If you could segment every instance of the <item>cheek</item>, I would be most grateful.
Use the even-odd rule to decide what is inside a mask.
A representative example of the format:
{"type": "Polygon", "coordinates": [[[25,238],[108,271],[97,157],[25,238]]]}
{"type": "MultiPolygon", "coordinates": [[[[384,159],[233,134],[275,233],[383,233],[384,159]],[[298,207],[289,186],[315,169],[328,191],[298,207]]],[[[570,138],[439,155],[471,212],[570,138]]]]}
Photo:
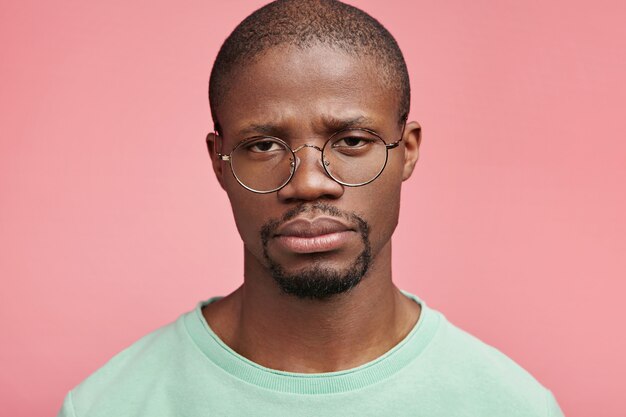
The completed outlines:
{"type": "Polygon", "coordinates": [[[391,213],[392,211],[390,206],[399,207],[400,195],[402,182],[403,160],[401,152],[394,152],[395,150],[390,151],[388,162],[384,170],[380,176],[375,182],[379,188],[381,199],[385,199],[387,203],[386,207],[386,211],[391,213]]]}
{"type": "Polygon", "coordinates": [[[262,245],[261,244],[259,231],[264,223],[264,219],[270,218],[263,210],[264,205],[260,200],[268,196],[258,195],[253,193],[236,184],[227,186],[227,192],[230,202],[236,226],[242,240],[247,247],[255,252],[259,251],[262,245]]]}
{"type": "Polygon", "coordinates": [[[398,222],[400,202],[401,180],[401,168],[399,171],[397,164],[391,164],[391,160],[379,178],[369,185],[363,187],[359,191],[361,195],[360,201],[369,202],[362,208],[368,212],[363,212],[370,226],[370,239],[373,251],[377,252],[389,241],[396,227],[398,222]]]}
{"type": "Polygon", "coordinates": [[[375,214],[373,221],[371,235],[373,245],[375,240],[379,241],[380,246],[385,245],[392,235],[398,223],[400,199],[399,187],[394,183],[388,183],[384,189],[377,193],[379,197],[375,200],[373,210],[375,214]]]}
{"type": "Polygon", "coordinates": [[[255,194],[243,188],[234,177],[229,168],[223,178],[225,190],[229,199],[234,219],[239,233],[243,241],[247,244],[251,234],[254,230],[258,230],[260,226],[256,227],[257,218],[262,214],[254,211],[255,203],[255,194]]]}

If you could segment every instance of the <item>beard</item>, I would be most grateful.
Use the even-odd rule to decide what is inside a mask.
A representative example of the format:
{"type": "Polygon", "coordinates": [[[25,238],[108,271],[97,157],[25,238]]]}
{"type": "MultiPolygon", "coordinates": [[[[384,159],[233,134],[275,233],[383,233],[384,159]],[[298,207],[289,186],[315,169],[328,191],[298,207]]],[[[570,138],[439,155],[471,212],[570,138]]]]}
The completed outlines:
{"type": "Polygon", "coordinates": [[[291,209],[284,214],[280,220],[270,220],[261,229],[261,238],[263,246],[263,255],[269,268],[271,275],[283,293],[293,295],[299,298],[322,300],[327,299],[335,295],[347,292],[359,284],[369,269],[371,262],[371,246],[369,238],[369,224],[355,213],[344,212],[329,204],[319,202],[314,204],[302,204],[291,209]],[[282,265],[271,257],[268,250],[268,242],[279,226],[300,214],[315,211],[332,216],[344,218],[356,227],[356,231],[360,234],[363,245],[363,249],[347,269],[338,269],[325,266],[314,260],[311,266],[294,273],[287,272],[282,265]]]}

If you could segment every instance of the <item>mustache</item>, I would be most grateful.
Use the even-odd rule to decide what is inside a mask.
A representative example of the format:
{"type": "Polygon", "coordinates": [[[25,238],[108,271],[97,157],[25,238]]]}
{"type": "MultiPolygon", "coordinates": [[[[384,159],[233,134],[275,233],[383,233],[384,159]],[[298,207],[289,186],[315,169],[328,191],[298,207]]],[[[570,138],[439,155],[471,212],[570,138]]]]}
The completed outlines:
{"type": "Polygon", "coordinates": [[[263,244],[266,245],[270,238],[281,225],[303,213],[314,212],[328,215],[333,217],[342,218],[353,224],[363,237],[369,236],[369,226],[366,221],[354,212],[346,212],[330,204],[323,202],[317,202],[315,203],[302,203],[288,210],[278,219],[270,219],[261,229],[260,233],[263,244]]]}

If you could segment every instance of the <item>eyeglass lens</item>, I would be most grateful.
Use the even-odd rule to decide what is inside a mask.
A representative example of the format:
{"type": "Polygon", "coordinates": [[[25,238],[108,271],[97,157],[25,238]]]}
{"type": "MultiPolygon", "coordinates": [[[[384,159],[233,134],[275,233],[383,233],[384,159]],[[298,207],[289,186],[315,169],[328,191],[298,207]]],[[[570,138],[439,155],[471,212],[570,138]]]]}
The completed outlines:
{"type": "MultiPolygon", "coordinates": [[[[384,168],[387,158],[387,150],[384,141],[376,135],[368,131],[355,129],[342,131],[335,134],[327,141],[323,149],[324,168],[331,177],[342,184],[350,186],[362,185],[376,178],[384,168]]],[[[261,137],[248,140],[241,143],[234,149],[231,155],[231,164],[234,175],[241,184],[253,191],[268,192],[279,189],[289,181],[294,173],[296,166],[293,151],[283,142],[274,138],[266,137],[261,137]]]]}

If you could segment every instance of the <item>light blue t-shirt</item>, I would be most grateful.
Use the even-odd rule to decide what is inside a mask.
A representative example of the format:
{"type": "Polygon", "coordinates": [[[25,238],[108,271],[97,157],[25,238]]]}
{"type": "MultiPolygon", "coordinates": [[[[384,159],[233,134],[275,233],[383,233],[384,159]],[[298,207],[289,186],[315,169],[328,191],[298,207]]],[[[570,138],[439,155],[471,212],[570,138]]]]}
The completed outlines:
{"type": "Polygon", "coordinates": [[[495,348],[489,346],[451,324],[441,313],[431,309],[414,295],[406,294],[422,306],[421,316],[412,331],[397,345],[379,358],[356,368],[332,373],[306,374],[277,371],[259,365],[241,356],[224,344],[210,328],[202,315],[201,308],[214,299],[199,303],[194,310],[183,315],[176,321],[147,335],[120,353],[66,395],[59,417],[127,417],[290,416],[413,416],[436,417],[471,416],[492,417],[543,417],[563,415],[552,394],[524,370],[495,348]]]}

